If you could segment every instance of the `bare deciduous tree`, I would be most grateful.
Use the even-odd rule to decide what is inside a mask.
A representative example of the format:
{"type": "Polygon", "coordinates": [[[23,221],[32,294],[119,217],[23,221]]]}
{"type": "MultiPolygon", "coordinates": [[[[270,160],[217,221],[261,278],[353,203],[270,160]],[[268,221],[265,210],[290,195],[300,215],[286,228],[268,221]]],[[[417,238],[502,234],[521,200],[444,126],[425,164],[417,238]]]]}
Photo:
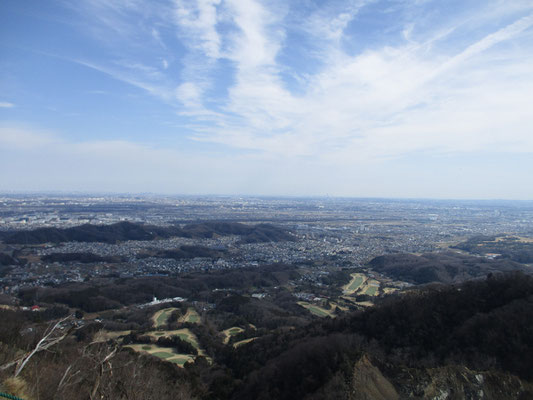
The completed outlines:
{"type": "Polygon", "coordinates": [[[72,314],[66,317],[59,320],[48,328],[33,350],[10,362],[0,366],[0,370],[4,370],[16,365],[14,377],[18,376],[31,358],[37,353],[46,350],[64,340],[76,327],[72,324],[67,328],[65,325],[68,320],[72,319],[72,314]]]}

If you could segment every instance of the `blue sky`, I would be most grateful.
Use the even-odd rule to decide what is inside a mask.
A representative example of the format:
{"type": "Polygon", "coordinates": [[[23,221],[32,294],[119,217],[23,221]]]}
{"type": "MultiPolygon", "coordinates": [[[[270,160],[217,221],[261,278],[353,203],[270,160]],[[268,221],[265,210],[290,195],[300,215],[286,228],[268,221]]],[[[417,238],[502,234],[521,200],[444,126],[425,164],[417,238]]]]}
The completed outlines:
{"type": "Polygon", "coordinates": [[[529,1],[453,0],[442,1],[210,0],[79,0],[75,1],[5,0],[0,3],[0,191],[91,191],[187,194],[329,195],[367,197],[487,198],[533,199],[533,2],[529,1]]]}

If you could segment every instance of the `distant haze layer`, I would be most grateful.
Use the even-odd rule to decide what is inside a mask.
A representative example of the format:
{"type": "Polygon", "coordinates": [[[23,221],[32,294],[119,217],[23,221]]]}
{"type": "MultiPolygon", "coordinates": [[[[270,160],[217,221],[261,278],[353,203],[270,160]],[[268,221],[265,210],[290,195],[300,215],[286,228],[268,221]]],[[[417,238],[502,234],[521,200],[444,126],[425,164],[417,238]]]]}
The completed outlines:
{"type": "Polygon", "coordinates": [[[137,0],[54,2],[4,1],[0,5],[0,191],[64,190],[188,194],[329,195],[336,196],[389,197],[533,199],[533,146],[531,100],[533,85],[533,7],[532,1],[372,1],[163,0],[156,2],[137,0]]]}

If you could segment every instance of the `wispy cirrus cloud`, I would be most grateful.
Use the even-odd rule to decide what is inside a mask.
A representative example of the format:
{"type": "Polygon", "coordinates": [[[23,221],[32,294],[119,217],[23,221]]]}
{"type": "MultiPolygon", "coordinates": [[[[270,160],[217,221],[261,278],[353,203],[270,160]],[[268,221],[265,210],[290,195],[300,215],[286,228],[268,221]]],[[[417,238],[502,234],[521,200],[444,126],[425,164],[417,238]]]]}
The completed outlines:
{"type": "Polygon", "coordinates": [[[494,146],[506,151],[533,151],[529,132],[533,123],[528,111],[528,99],[533,83],[533,7],[528,1],[479,3],[456,12],[446,10],[437,2],[399,2],[387,7],[379,1],[328,2],[316,5],[303,1],[292,4],[254,0],[227,0],[165,1],[156,5],[135,0],[109,3],[85,0],[83,10],[91,10],[86,24],[119,32],[117,40],[135,41],[135,46],[110,44],[117,51],[115,56],[102,62],[76,59],[78,63],[141,89],[176,108],[177,125],[186,126],[191,139],[271,155],[313,157],[318,161],[352,163],[406,156],[416,151],[446,152],[483,151],[494,146]],[[157,58],[149,48],[154,40],[159,44],[157,58]],[[292,48],[302,55],[299,59],[289,57],[292,48]],[[297,90],[287,82],[287,77],[296,80],[297,90]],[[178,44],[184,50],[178,54],[175,49],[178,44]],[[130,17],[145,14],[139,21],[130,17]],[[145,40],[134,40],[145,33],[145,40]],[[367,12],[372,11],[369,25],[367,12]]]}
{"type": "Polygon", "coordinates": [[[0,149],[11,150],[21,150],[36,149],[43,146],[52,145],[58,141],[57,137],[51,133],[46,131],[33,129],[29,129],[26,127],[18,125],[1,124],[0,127],[0,149]]]}
{"type": "Polygon", "coordinates": [[[116,65],[103,65],[80,59],[70,59],[68,60],[75,63],[97,71],[109,76],[117,80],[138,88],[143,90],[156,97],[164,101],[172,101],[174,97],[171,88],[169,88],[162,82],[163,78],[159,71],[151,67],[144,66],[140,64],[129,64],[125,67],[121,67],[116,65]]]}
{"type": "Polygon", "coordinates": [[[5,6],[15,21],[4,29],[20,44],[17,48],[3,43],[2,86],[5,100],[0,107],[14,122],[0,125],[0,189],[48,181],[50,187],[200,193],[329,194],[375,196],[413,195],[531,197],[533,188],[523,184],[533,166],[533,119],[530,108],[533,79],[533,7],[531,0],[454,2],[454,6],[438,0],[325,0],[163,0],[155,2],[144,0],[63,0],[45,4],[30,15],[15,1],[5,6]]]}
{"type": "Polygon", "coordinates": [[[179,0],[174,0],[174,10],[173,14],[181,36],[186,39],[187,45],[200,51],[208,57],[213,58],[219,58],[221,50],[221,38],[216,28],[218,22],[217,13],[217,6],[221,5],[221,0],[202,0],[194,2],[179,0]]]}
{"type": "MultiPolygon", "coordinates": [[[[524,37],[531,37],[531,15],[519,17],[475,40],[454,42],[453,36],[468,28],[462,15],[459,22],[452,20],[424,34],[411,24],[406,25],[411,31],[409,39],[392,46],[385,42],[352,56],[344,51],[340,39],[349,23],[365,3],[354,3],[349,11],[341,9],[337,19],[324,27],[330,34],[316,30],[328,41],[323,58],[328,61],[319,72],[307,78],[303,94],[291,92],[280,77],[279,53],[285,44],[284,32],[280,29],[282,17],[272,15],[263,2],[226,2],[238,32],[231,35],[232,45],[227,57],[235,63],[235,81],[228,89],[228,97],[223,100],[224,122],[213,126],[206,126],[194,136],[196,140],[212,141],[240,148],[287,155],[315,156],[330,160],[343,159],[351,161],[401,156],[413,151],[428,149],[432,151],[475,151],[508,142],[501,149],[533,149],[526,133],[532,124],[525,107],[528,88],[533,82],[526,70],[533,60],[523,48],[517,49],[517,44],[531,49],[524,37]],[[512,124],[518,128],[510,134],[504,124],[512,124]],[[498,92],[501,100],[495,103],[492,99],[498,92]]],[[[309,18],[311,26],[321,27],[322,15],[309,18]]],[[[484,20],[492,14],[503,17],[490,8],[481,15],[484,20]]]]}

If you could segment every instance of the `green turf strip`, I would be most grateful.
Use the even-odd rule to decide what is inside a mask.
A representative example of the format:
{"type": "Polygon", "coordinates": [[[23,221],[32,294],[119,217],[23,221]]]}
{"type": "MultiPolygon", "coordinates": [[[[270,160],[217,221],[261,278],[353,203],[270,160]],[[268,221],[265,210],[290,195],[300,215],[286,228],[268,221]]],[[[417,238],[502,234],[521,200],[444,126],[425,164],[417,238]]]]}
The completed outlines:
{"type": "Polygon", "coordinates": [[[360,276],[358,276],[353,283],[349,286],[348,291],[353,291],[357,289],[363,282],[363,278],[360,276]]]}
{"type": "Polygon", "coordinates": [[[158,357],[164,359],[169,358],[175,356],[175,354],[166,352],[155,352],[151,354],[158,357]]]}

